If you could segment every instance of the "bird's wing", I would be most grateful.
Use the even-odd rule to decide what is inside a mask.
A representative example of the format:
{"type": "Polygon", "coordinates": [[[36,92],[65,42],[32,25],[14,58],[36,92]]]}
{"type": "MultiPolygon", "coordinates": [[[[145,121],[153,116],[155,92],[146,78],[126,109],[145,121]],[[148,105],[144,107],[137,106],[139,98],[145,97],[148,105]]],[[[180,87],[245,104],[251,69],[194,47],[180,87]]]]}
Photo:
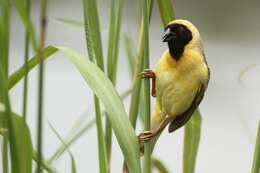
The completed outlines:
{"type": "Polygon", "coordinates": [[[169,126],[168,131],[169,133],[173,132],[181,127],[189,120],[193,113],[198,107],[200,103],[203,98],[207,87],[207,83],[202,83],[200,86],[198,91],[190,107],[182,114],[178,116],[173,120],[169,126]]]}

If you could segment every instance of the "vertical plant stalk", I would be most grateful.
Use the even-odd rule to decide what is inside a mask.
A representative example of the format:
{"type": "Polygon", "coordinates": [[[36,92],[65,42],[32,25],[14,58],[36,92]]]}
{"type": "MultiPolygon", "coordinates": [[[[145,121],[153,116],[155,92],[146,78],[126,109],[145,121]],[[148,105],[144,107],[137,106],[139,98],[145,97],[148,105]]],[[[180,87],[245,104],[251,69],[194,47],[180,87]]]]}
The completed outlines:
{"type": "MultiPolygon", "coordinates": [[[[149,0],[143,0],[143,9],[144,37],[144,43],[143,41],[144,47],[143,45],[144,51],[143,57],[144,61],[144,69],[148,69],[149,67],[149,15],[148,10],[149,0]]],[[[151,123],[150,116],[150,80],[149,78],[145,78],[143,82],[144,85],[143,90],[144,88],[143,94],[144,92],[144,101],[145,109],[144,107],[145,112],[144,125],[144,129],[145,131],[149,131],[151,127],[150,126],[150,121],[151,123]]],[[[151,173],[151,146],[150,142],[146,142],[144,145],[144,173],[151,173]]]]}
{"type": "MultiPolygon", "coordinates": [[[[118,3],[118,12],[116,17],[115,14],[115,1],[111,0],[110,17],[109,32],[108,55],[107,60],[108,58],[107,69],[107,73],[110,80],[112,81],[113,85],[116,85],[117,63],[118,65],[119,42],[121,30],[122,16],[123,4],[123,0],[119,0],[118,3]],[[115,24],[115,19],[117,19],[116,23],[115,24]]],[[[106,129],[105,134],[106,144],[106,148],[108,160],[108,164],[110,168],[111,149],[112,137],[112,128],[110,122],[108,118],[106,118],[106,129]]]]}
{"type": "MultiPolygon", "coordinates": [[[[26,73],[24,77],[23,95],[23,107],[22,114],[24,118],[25,122],[26,121],[27,113],[27,108],[28,92],[28,74],[27,76],[28,70],[28,65],[29,49],[29,32],[27,28],[26,27],[25,36],[25,44],[24,59],[25,69],[26,73]]],[[[26,10],[28,11],[28,15],[30,15],[31,4],[31,0],[26,0],[26,10]]]]}
{"type": "MultiPolygon", "coordinates": [[[[138,44],[136,56],[135,61],[135,66],[133,78],[132,87],[131,101],[130,104],[129,118],[135,130],[136,126],[136,122],[139,108],[139,104],[141,87],[141,80],[139,76],[139,75],[143,68],[143,59],[142,59],[144,52],[144,47],[143,49],[144,43],[144,23],[143,18],[142,16],[140,26],[138,44]]],[[[151,17],[151,13],[153,5],[153,0],[150,0],[148,6],[149,6],[148,13],[150,15],[149,17],[149,21],[151,17]]]]}
{"type": "Polygon", "coordinates": [[[195,171],[196,159],[199,145],[201,130],[201,116],[198,110],[196,110],[189,121],[188,122],[185,126],[184,135],[184,139],[183,158],[183,173],[194,173],[195,171]]]}
{"type": "MultiPolygon", "coordinates": [[[[113,55],[115,44],[115,17],[116,19],[115,12],[115,0],[111,0],[110,7],[110,15],[109,32],[108,45],[107,64],[107,74],[109,78],[112,82],[115,86],[115,84],[112,79],[113,72],[112,74],[112,72],[113,68],[117,68],[117,66],[113,66],[113,59],[114,59],[113,55]]],[[[112,135],[112,130],[110,121],[108,117],[106,115],[105,133],[106,149],[108,161],[109,173],[110,171],[110,167],[111,153],[112,135]]]]}
{"type": "Polygon", "coordinates": [[[258,126],[258,130],[256,140],[254,155],[253,163],[251,173],[259,173],[260,169],[260,122],[259,120],[258,126]]]}
{"type": "MultiPolygon", "coordinates": [[[[98,18],[97,5],[95,0],[83,0],[84,10],[85,35],[86,37],[87,50],[90,61],[94,61],[94,56],[96,61],[99,68],[103,71],[104,71],[103,55],[102,51],[101,38],[99,24],[98,18]]],[[[97,133],[98,143],[99,165],[99,172],[102,173],[107,173],[108,171],[108,161],[107,157],[106,148],[103,131],[101,113],[100,106],[98,98],[94,96],[95,109],[96,115],[96,119],[97,133]]]]}
{"type": "Polygon", "coordinates": [[[43,102],[44,89],[43,91],[44,85],[44,58],[43,51],[45,44],[46,33],[47,21],[47,0],[41,0],[41,7],[40,26],[40,38],[39,51],[38,49],[40,61],[39,77],[39,81],[38,100],[38,108],[37,127],[37,156],[38,156],[37,160],[38,160],[36,168],[36,173],[40,173],[42,172],[41,168],[41,164],[43,160],[42,152],[43,150],[42,143],[43,145],[43,106],[44,100],[43,102]]]}
{"type": "MultiPolygon", "coordinates": [[[[4,0],[0,2],[0,63],[3,73],[3,77],[7,78],[8,74],[9,58],[9,25],[10,15],[9,11],[10,9],[10,5],[8,0],[4,0]]],[[[7,116],[3,116],[5,117],[3,120],[3,127],[5,127],[6,131],[6,132],[3,137],[2,157],[3,169],[2,167],[3,172],[9,173],[8,172],[8,129],[8,121],[7,119],[8,113],[7,116]]],[[[5,82],[0,80],[1,84],[2,83],[5,82]]],[[[0,101],[5,101],[3,100],[2,100],[0,97],[0,101]]],[[[0,92],[4,92],[2,91],[0,91],[0,92]]]]}
{"type": "Polygon", "coordinates": [[[156,0],[158,1],[158,5],[160,14],[162,21],[163,25],[166,26],[171,20],[175,19],[173,6],[172,5],[172,1],[170,0],[156,0]]]}

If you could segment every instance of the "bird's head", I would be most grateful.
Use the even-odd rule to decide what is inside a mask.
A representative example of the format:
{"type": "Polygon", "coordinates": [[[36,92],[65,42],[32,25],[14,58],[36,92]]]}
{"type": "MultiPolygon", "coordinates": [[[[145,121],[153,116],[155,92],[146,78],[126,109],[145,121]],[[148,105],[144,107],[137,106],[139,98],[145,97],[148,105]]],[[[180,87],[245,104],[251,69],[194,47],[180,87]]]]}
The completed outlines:
{"type": "Polygon", "coordinates": [[[198,45],[199,37],[200,39],[199,33],[196,27],[190,22],[186,20],[182,20],[178,19],[179,20],[174,20],[168,24],[165,28],[165,32],[163,37],[162,40],[163,42],[167,42],[169,49],[169,51],[172,57],[177,60],[182,56],[184,51],[185,51],[185,47],[189,47],[196,46],[197,43],[198,45]]]}

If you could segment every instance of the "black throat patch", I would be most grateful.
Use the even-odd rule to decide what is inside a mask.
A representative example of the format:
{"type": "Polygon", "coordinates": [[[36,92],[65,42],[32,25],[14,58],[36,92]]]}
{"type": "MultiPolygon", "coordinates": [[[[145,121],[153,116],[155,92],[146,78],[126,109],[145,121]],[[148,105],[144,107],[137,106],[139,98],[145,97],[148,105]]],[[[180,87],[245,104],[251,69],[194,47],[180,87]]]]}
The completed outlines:
{"type": "Polygon", "coordinates": [[[171,32],[176,36],[167,42],[169,49],[169,51],[171,55],[175,60],[179,60],[180,58],[183,54],[185,46],[192,40],[192,33],[185,25],[179,24],[171,24],[173,25],[168,25],[165,30],[169,28],[170,28],[170,32],[171,32]]]}

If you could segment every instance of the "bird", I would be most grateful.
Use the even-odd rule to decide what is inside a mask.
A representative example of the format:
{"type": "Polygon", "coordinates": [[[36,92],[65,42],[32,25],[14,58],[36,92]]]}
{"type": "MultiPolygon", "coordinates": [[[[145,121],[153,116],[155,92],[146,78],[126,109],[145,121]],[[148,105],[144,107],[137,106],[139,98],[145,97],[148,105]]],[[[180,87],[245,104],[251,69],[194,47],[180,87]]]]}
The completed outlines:
{"type": "Polygon", "coordinates": [[[197,109],[203,98],[209,82],[210,76],[210,70],[206,60],[200,34],[196,26],[189,21],[184,19],[177,19],[168,23],[164,30],[164,34],[162,38],[162,42],[167,43],[168,48],[162,55],[156,64],[155,71],[147,69],[140,73],[140,78],[148,78],[152,79],[152,84],[151,95],[155,97],[155,102],[153,108],[151,122],[151,131],[142,131],[138,137],[140,141],[146,142],[151,140],[151,147],[153,151],[156,142],[167,125],[169,124],[168,131],[170,134],[180,128],[187,123],[196,109],[197,109]]]}

